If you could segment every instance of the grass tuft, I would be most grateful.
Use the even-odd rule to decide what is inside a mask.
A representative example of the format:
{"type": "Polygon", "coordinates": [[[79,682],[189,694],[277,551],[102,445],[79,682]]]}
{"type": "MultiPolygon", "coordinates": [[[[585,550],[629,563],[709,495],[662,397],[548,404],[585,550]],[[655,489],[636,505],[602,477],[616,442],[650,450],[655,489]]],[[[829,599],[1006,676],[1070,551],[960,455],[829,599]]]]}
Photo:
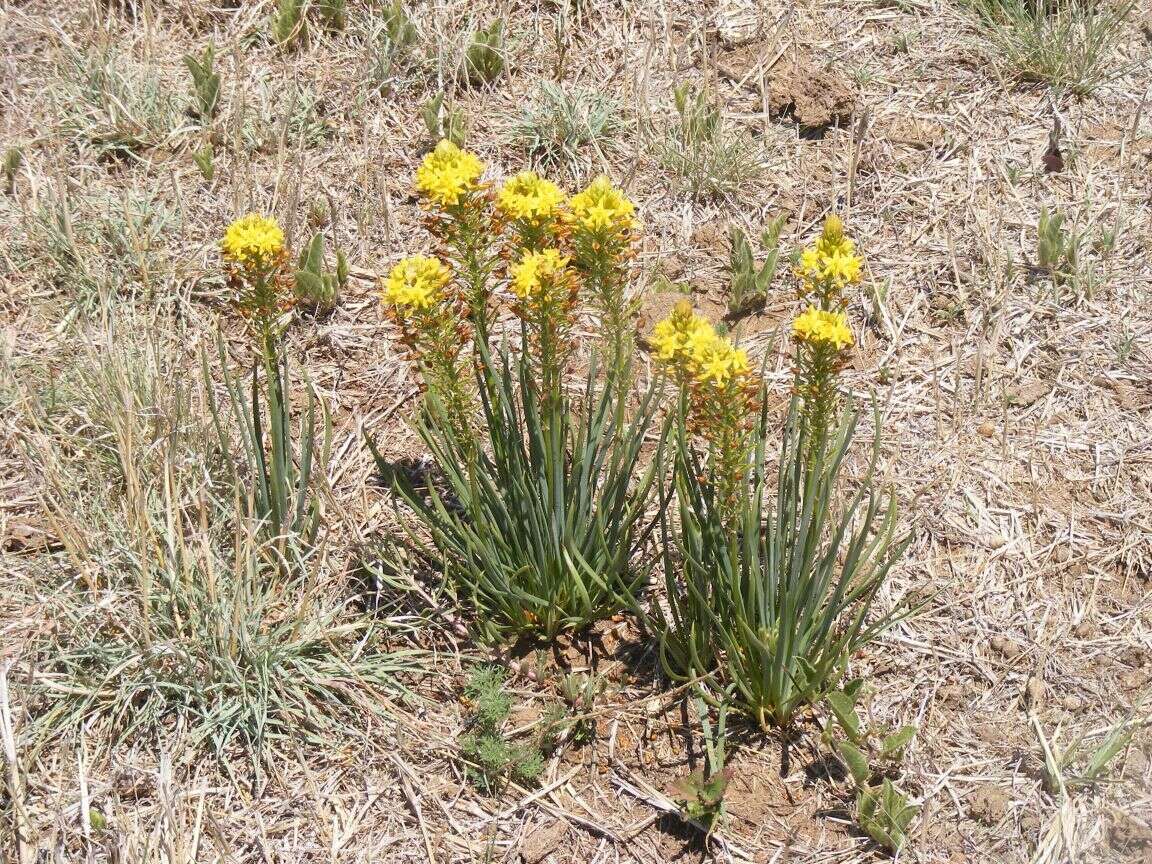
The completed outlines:
{"type": "Polygon", "coordinates": [[[28,440],[29,454],[46,480],[46,499],[61,545],[64,580],[42,587],[57,626],[35,646],[40,659],[29,689],[36,705],[36,741],[44,742],[94,724],[106,730],[111,743],[153,739],[179,729],[188,745],[221,754],[237,745],[257,767],[280,741],[329,745],[334,735],[359,738],[366,718],[389,715],[391,699],[404,692],[395,676],[415,666],[411,651],[387,651],[388,623],[361,615],[333,585],[336,563],[324,548],[306,548],[288,538],[266,540],[252,519],[242,479],[229,473],[230,461],[219,458],[200,394],[189,391],[173,373],[175,356],[152,341],[133,347],[112,333],[83,351],[67,404],[52,417],[44,417],[28,440]]]}
{"type": "Polygon", "coordinates": [[[965,0],[979,15],[988,38],[1005,61],[1022,80],[1044,83],[1083,97],[1124,72],[1124,68],[1108,67],[1127,17],[1135,7],[1135,0],[965,0]]]}
{"type": "Polygon", "coordinates": [[[685,84],[674,91],[678,122],[655,138],[655,151],[660,161],[680,182],[694,198],[731,196],[763,171],[757,145],[746,131],[730,129],[724,121],[719,108],[706,91],[696,91],[685,84]]]}
{"type": "Polygon", "coordinates": [[[540,169],[547,171],[575,168],[585,157],[585,151],[590,148],[600,153],[604,142],[621,130],[621,121],[615,103],[603,93],[588,88],[576,87],[565,89],[555,83],[546,81],[542,83],[536,96],[512,127],[512,139],[526,151],[540,169]]]}

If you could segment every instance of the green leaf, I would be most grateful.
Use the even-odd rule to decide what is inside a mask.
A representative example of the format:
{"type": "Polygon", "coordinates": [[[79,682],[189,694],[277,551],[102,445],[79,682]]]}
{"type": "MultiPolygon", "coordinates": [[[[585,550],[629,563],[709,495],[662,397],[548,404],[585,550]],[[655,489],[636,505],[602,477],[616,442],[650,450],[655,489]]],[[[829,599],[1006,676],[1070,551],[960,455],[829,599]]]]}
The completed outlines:
{"type": "Polygon", "coordinates": [[[852,742],[856,743],[860,742],[862,735],[861,721],[855,710],[855,699],[840,691],[828,693],[826,700],[838,723],[852,742]]]}
{"type": "Polygon", "coordinates": [[[324,286],[321,277],[307,270],[298,270],[295,275],[297,294],[300,298],[311,300],[322,297],[324,293],[324,286]]]}
{"type": "Polygon", "coordinates": [[[203,148],[193,153],[193,159],[205,181],[211,183],[214,176],[214,151],[211,144],[206,144],[203,148]]]}
{"type": "Polygon", "coordinates": [[[845,763],[857,786],[864,787],[872,774],[866,757],[862,751],[853,744],[845,741],[837,741],[835,746],[839,754],[845,763]]]}
{"type": "Polygon", "coordinates": [[[910,803],[905,795],[896,788],[889,779],[885,779],[880,787],[865,787],[860,790],[857,800],[857,821],[861,828],[876,842],[893,852],[899,851],[906,841],[906,830],[919,809],[910,803]]]}
{"type": "Polygon", "coordinates": [[[884,738],[881,745],[881,755],[887,759],[897,759],[902,755],[903,751],[915,735],[917,730],[915,726],[910,724],[902,727],[894,733],[884,738]]]}

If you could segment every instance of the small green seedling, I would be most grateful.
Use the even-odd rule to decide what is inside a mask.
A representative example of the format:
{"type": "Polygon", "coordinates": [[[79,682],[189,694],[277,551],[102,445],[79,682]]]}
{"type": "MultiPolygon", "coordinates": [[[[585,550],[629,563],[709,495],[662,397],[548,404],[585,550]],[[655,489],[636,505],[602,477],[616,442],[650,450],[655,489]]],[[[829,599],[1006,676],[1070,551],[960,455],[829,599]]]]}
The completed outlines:
{"type": "Polygon", "coordinates": [[[1038,719],[1033,715],[1032,724],[1044,756],[1044,771],[1043,782],[1045,790],[1054,795],[1063,794],[1067,787],[1085,787],[1106,781],[1106,772],[1115,757],[1128,747],[1137,729],[1148,722],[1147,716],[1143,721],[1130,719],[1122,721],[1111,728],[1100,743],[1093,748],[1086,742],[1087,735],[1079,735],[1058,753],[1055,749],[1060,729],[1055,730],[1051,743],[1045,736],[1038,719]]]}
{"type": "Polygon", "coordinates": [[[502,74],[505,68],[503,22],[497,19],[490,25],[475,32],[465,54],[463,62],[463,71],[466,81],[473,86],[481,86],[492,82],[502,74]]]}
{"type": "Polygon", "coordinates": [[[210,141],[192,154],[192,158],[204,179],[210,184],[214,177],[214,149],[210,141]]]}
{"type": "Polygon", "coordinates": [[[307,41],[307,24],[305,18],[305,0],[279,0],[276,12],[272,21],[272,34],[274,39],[281,48],[288,49],[307,41]]]}
{"type": "Polygon", "coordinates": [[[1037,246],[1037,262],[1040,270],[1048,276],[1055,292],[1067,285],[1076,289],[1080,281],[1080,253],[1082,239],[1078,232],[1068,227],[1066,215],[1058,212],[1052,213],[1043,207],[1039,216],[1037,246]]]}
{"type": "Polygon", "coordinates": [[[712,196],[724,197],[736,193],[744,183],[761,173],[763,167],[761,150],[746,130],[731,128],[723,122],[721,109],[709,91],[686,83],[674,88],[673,94],[678,121],[652,138],[660,162],[679,178],[693,197],[712,196]]]}
{"type": "Polygon", "coordinates": [[[709,833],[715,828],[724,815],[724,796],[733,770],[726,765],[726,750],[725,745],[726,723],[729,701],[721,702],[716,727],[712,725],[707,704],[698,694],[693,700],[701,724],[706,753],[706,767],[695,770],[674,783],[670,791],[680,807],[684,818],[703,825],[709,833]]]}
{"type": "Polygon", "coordinates": [[[384,27],[384,36],[393,54],[403,52],[412,47],[418,41],[418,31],[400,0],[396,0],[382,11],[384,27]]]}
{"type": "Polygon", "coordinates": [[[421,117],[432,140],[437,142],[445,138],[458,146],[463,146],[466,135],[464,116],[460,110],[454,107],[444,108],[445,95],[443,91],[439,91],[436,95],[430,98],[421,109],[421,117]]]}
{"type": "Polygon", "coordinates": [[[606,689],[606,682],[601,676],[582,673],[568,673],[563,676],[560,683],[560,692],[568,710],[566,714],[575,716],[565,716],[556,725],[574,744],[586,744],[594,740],[596,735],[595,717],[590,716],[595,709],[597,701],[606,689]]]}
{"type": "Polygon", "coordinates": [[[221,82],[221,77],[214,70],[215,47],[210,42],[200,57],[190,54],[184,56],[183,60],[191,76],[195,113],[204,124],[210,122],[217,112],[221,82]]]}
{"type": "Polygon", "coordinates": [[[3,163],[3,173],[5,185],[5,192],[9,195],[13,194],[15,187],[16,176],[23,163],[23,151],[17,147],[10,147],[5,153],[3,163]]]}
{"type": "Polygon", "coordinates": [[[502,730],[511,713],[512,699],[504,688],[506,681],[504,670],[490,666],[476,670],[465,685],[463,694],[469,710],[470,733],[460,738],[460,752],[468,764],[468,774],[473,783],[486,794],[498,794],[509,782],[534,783],[543,771],[544,761],[539,746],[512,741],[505,737],[502,730]]]}
{"type": "Polygon", "coordinates": [[[349,265],[342,250],[336,249],[336,267],[334,272],[327,272],[324,257],[325,248],[323,234],[317,233],[301,252],[295,277],[296,295],[299,301],[319,312],[328,312],[336,305],[340,293],[346,286],[349,273],[349,265]]]}
{"type": "Polygon", "coordinates": [[[728,310],[729,316],[736,317],[764,304],[769,286],[777,271],[780,253],[779,238],[787,216],[781,215],[770,221],[761,236],[761,244],[766,253],[763,263],[757,267],[752,248],[745,233],[739,226],[733,225],[730,229],[730,288],[728,310]]]}
{"type": "Polygon", "coordinates": [[[918,807],[910,803],[906,795],[897,789],[890,779],[884,778],[879,787],[873,786],[860,787],[857,800],[856,820],[871,839],[892,852],[898,851],[907,840],[907,828],[918,811],[918,807]]]}
{"type": "Polygon", "coordinates": [[[347,25],[347,0],[315,0],[313,7],[320,21],[322,27],[329,32],[342,32],[347,25]]]}
{"type": "Polygon", "coordinates": [[[710,829],[718,822],[723,812],[724,797],[731,774],[730,767],[709,775],[704,769],[698,769],[676,781],[671,790],[685,817],[690,820],[704,824],[710,829]]]}
{"type": "Polygon", "coordinates": [[[866,729],[856,709],[862,690],[862,681],[858,679],[826,697],[826,703],[845,739],[832,739],[832,722],[825,728],[825,738],[833,743],[853,780],[857,790],[856,815],[857,824],[872,839],[892,852],[897,851],[906,843],[908,826],[919,810],[885,773],[897,766],[916,733],[916,727],[908,724],[894,731],[866,729]]]}

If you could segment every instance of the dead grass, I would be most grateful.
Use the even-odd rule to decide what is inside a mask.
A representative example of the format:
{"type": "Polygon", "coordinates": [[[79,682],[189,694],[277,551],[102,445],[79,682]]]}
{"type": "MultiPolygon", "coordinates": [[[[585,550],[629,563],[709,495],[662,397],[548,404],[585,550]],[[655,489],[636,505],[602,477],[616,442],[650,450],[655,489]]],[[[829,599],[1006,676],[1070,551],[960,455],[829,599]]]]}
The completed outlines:
{"type": "MultiPolygon", "coordinates": [[[[1108,783],[1051,790],[1037,728],[1055,745],[1085,733],[1093,743],[1139,711],[1152,679],[1152,304],[1151,107],[1147,40],[1135,18],[1119,28],[1109,76],[1085,98],[1001,78],[971,12],[946,0],[756,4],[739,0],[693,9],[652,2],[551,7],[458,0],[409,6],[419,37],[412,59],[390,66],[384,89],[370,75],[383,11],[354,8],[346,34],[319,35],[296,52],[269,43],[270,3],[28,3],[1,6],[0,137],[25,152],[11,195],[0,195],[0,268],[0,731],[5,775],[0,857],[26,864],[53,853],[64,860],[279,861],[868,861],[883,858],[850,824],[851,788],[811,727],[789,742],[732,726],[728,818],[709,841],[676,817],[668,786],[699,763],[702,746],[679,692],[662,689],[649,648],[623,619],[549,651],[483,657],[434,599],[398,610],[436,674],[405,681],[428,701],[398,721],[356,711],[360,734],[313,744],[284,739],[254,783],[201,756],[182,729],[116,745],[99,722],[35,749],[36,688],[58,658],[59,603],[114,622],[113,608],[74,592],[77,575],[52,512],[85,514],[83,492],[61,498],[24,448],[36,430],[24,395],[55,403],[97,441],[107,421],[78,413],[69,370],[102,321],[149,320],[154,329],[209,334],[226,308],[213,245],[226,220],[252,207],[277,212],[299,244],[311,236],[311,201],[326,200],[328,245],[348,251],[354,279],[330,317],[302,317],[291,328],[291,348],[335,413],[324,603],[339,605],[364,553],[395,518],[361,441],[365,429],[382,436],[391,457],[422,455],[406,420],[416,383],[377,307],[372,279],[422,236],[408,178],[427,141],[419,108],[441,88],[468,119],[468,140],[502,177],[525,165],[507,125],[546,80],[597,88],[619,106],[627,130],[667,119],[677,83],[710,87],[727,119],[752,135],[769,169],[728,195],[693,202],[644,141],[630,132],[581,153],[581,172],[607,171],[635,196],[646,228],[636,272],[688,283],[699,308],[723,311],[728,222],[757,227],[784,213],[783,249],[809,238],[828,209],[841,211],[868,259],[870,291],[849,308],[860,338],[849,380],[859,393],[878,392],[884,406],[884,467],[916,539],[890,590],[928,595],[926,607],[852,664],[873,683],[874,720],[918,725],[900,783],[921,806],[905,861],[1140,861],[1152,851],[1152,742],[1143,728],[1117,758],[1108,783]],[[510,724],[529,736],[567,671],[596,671],[610,684],[595,708],[596,741],[563,748],[546,764],[540,785],[485,798],[467,780],[456,743],[467,721],[458,694],[476,662],[507,662],[517,694],[510,724]],[[57,101],[69,46],[114,47],[118,73],[150,67],[173,99],[190,93],[181,59],[213,39],[222,81],[219,113],[208,130],[189,120],[135,125],[129,156],[113,154],[82,130],[139,114],[57,101]],[[1065,212],[1090,238],[1115,230],[1111,247],[1084,250],[1097,275],[1092,292],[1053,292],[1036,261],[1040,212],[1065,212]],[[491,85],[463,88],[458,69],[471,32],[503,15],[508,71],[491,85]],[[828,114],[803,88],[806,68],[853,78],[848,119],[810,127],[798,117],[828,114]],[[73,204],[75,253],[38,227],[66,192],[73,204]],[[173,216],[154,232],[122,228],[130,200],[173,216]],[[215,178],[207,183],[190,156],[208,140],[215,144],[215,178]],[[1064,166],[1046,170],[1054,139],[1064,166]]],[[[784,277],[739,331],[749,347],[762,352],[795,303],[784,277]]],[[[43,430],[45,447],[74,461],[70,431],[43,430]]],[[[168,376],[187,383],[196,372],[193,351],[168,376]]],[[[767,374],[784,387],[787,358],[771,355],[767,374]]],[[[242,332],[224,316],[233,350],[243,355],[242,332]]]]}

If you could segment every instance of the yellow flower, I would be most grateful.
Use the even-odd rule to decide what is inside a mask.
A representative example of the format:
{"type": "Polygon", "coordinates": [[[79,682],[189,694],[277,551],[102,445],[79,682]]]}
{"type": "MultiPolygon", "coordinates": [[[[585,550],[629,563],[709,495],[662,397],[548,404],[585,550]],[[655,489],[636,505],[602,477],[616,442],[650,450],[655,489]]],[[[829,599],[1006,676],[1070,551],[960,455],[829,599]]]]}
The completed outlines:
{"type": "Polygon", "coordinates": [[[844,313],[821,310],[811,306],[793,322],[793,336],[800,341],[828,345],[838,350],[854,345],[854,338],[844,313]]]}
{"type": "Polygon", "coordinates": [[[631,229],[634,225],[635,206],[621,191],[613,186],[607,177],[599,176],[584,190],[571,198],[569,206],[576,222],[584,228],[592,232],[611,231],[623,232],[631,229]]]}
{"type": "Polygon", "coordinates": [[[704,318],[695,314],[688,300],[682,300],[677,303],[669,317],[657,323],[653,331],[651,341],[656,359],[667,364],[674,364],[692,361],[709,341],[716,338],[712,325],[704,318]]]}
{"type": "Polygon", "coordinates": [[[508,217],[521,220],[544,219],[556,215],[564,199],[564,195],[557,185],[540,177],[532,171],[524,171],[507,181],[498,193],[497,204],[500,210],[508,217]]]}
{"type": "Polygon", "coordinates": [[[234,264],[252,271],[268,271],[284,251],[284,235],[275,219],[251,213],[232,223],[226,230],[221,246],[223,257],[234,264]]]}
{"type": "Polygon", "coordinates": [[[511,272],[513,292],[521,299],[526,299],[539,292],[544,281],[553,281],[565,274],[570,259],[555,249],[546,249],[538,252],[524,251],[519,262],[514,265],[511,272]]]}
{"type": "Polygon", "coordinates": [[[717,336],[700,352],[697,361],[697,380],[703,383],[709,383],[722,388],[735,377],[748,371],[749,363],[746,351],[736,347],[729,339],[717,336]]]}
{"type": "Polygon", "coordinates": [[[825,278],[841,286],[859,281],[861,276],[862,260],[851,252],[850,247],[847,252],[837,251],[824,258],[822,270],[825,278]]]}
{"type": "Polygon", "coordinates": [[[855,245],[851,239],[844,236],[842,221],[834,214],[827,217],[821,236],[813,246],[802,251],[798,272],[800,277],[812,283],[829,283],[839,288],[860,281],[863,261],[855,252],[855,245]]]}
{"type": "Polygon", "coordinates": [[[425,256],[412,256],[402,260],[392,268],[385,285],[383,300],[397,306],[417,310],[428,309],[440,300],[443,289],[449,282],[451,275],[447,267],[437,259],[425,256]]]}
{"type": "Polygon", "coordinates": [[[462,150],[446,139],[439,142],[435,149],[424,158],[416,173],[416,189],[439,206],[448,207],[458,204],[464,195],[477,188],[485,167],[482,161],[472,153],[462,150]]]}

